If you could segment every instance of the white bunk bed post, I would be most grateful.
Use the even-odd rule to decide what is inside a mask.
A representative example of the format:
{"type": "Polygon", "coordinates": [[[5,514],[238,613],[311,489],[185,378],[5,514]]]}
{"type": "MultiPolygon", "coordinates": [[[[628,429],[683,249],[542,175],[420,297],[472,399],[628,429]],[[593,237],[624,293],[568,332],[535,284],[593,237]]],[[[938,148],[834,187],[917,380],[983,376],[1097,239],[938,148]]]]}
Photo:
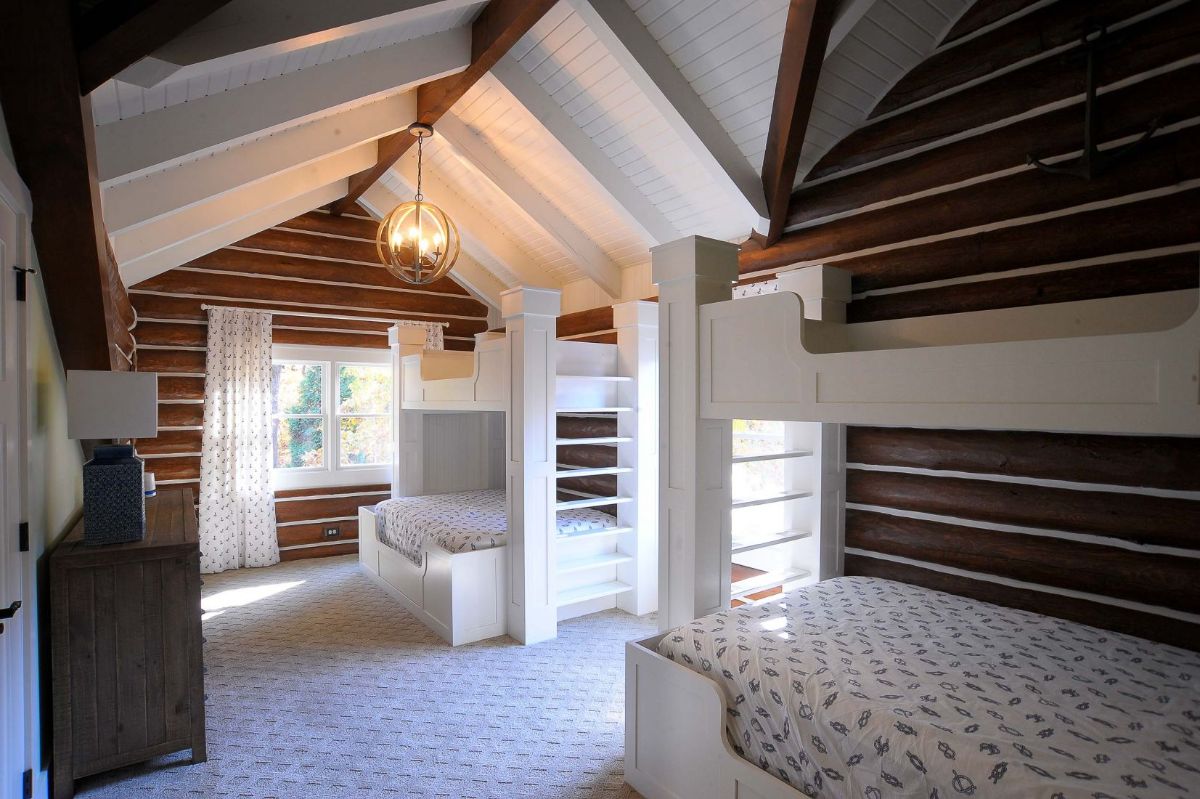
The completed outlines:
{"type": "Polygon", "coordinates": [[[618,465],[633,471],[618,475],[618,495],[633,497],[633,501],[618,506],[617,526],[631,528],[631,532],[622,534],[618,541],[618,550],[633,557],[632,561],[618,567],[618,580],[633,586],[633,590],[619,595],[617,604],[620,609],[638,616],[653,612],[658,609],[658,443],[658,306],[654,302],[634,301],[613,305],[617,344],[618,374],[633,377],[633,382],[621,384],[620,390],[627,393],[618,404],[633,407],[634,413],[618,414],[618,436],[631,441],[618,444],[618,465]]]}
{"type": "Polygon", "coordinates": [[[557,637],[555,522],[557,450],[556,445],[555,384],[556,368],[556,321],[561,305],[560,291],[522,286],[502,293],[501,300],[508,347],[508,397],[506,447],[509,589],[507,607],[507,634],[526,645],[557,637]]]}
{"type": "Polygon", "coordinates": [[[392,460],[392,497],[418,496],[424,494],[424,455],[423,451],[424,435],[423,412],[403,409],[404,393],[404,384],[401,361],[407,355],[422,354],[426,338],[426,331],[422,327],[395,325],[389,329],[389,340],[393,378],[392,399],[392,415],[395,447],[392,460]]]}
{"type": "Polygon", "coordinates": [[[653,280],[659,287],[659,363],[663,366],[659,386],[660,449],[659,572],[659,629],[666,630],[728,606],[730,595],[731,555],[730,515],[732,426],[729,420],[701,419],[699,411],[699,306],[731,299],[737,272],[738,245],[700,237],[689,237],[652,248],[653,280]]]}

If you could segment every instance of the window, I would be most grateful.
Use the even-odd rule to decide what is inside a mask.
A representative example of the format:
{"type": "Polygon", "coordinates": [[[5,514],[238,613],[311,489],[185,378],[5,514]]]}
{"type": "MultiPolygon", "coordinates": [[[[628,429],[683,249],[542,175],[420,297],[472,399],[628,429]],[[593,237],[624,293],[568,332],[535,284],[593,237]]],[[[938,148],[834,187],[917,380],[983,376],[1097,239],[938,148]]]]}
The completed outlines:
{"type": "Polygon", "coordinates": [[[278,345],[274,347],[272,408],[274,461],[276,484],[280,488],[382,482],[390,480],[392,372],[387,351],[278,345]]]}

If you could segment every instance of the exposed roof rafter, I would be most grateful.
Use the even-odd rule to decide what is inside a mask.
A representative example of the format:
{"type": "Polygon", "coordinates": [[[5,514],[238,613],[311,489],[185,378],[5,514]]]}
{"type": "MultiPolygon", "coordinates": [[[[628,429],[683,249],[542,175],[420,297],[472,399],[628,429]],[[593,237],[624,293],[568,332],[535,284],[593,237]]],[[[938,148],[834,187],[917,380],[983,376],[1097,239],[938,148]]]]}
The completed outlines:
{"type": "Polygon", "coordinates": [[[470,33],[464,29],[455,29],[325,63],[105,125],[96,130],[101,182],[127,178],[216,147],[298,123],[347,104],[405,91],[432,79],[460,71],[470,62],[470,33]]]}
{"type": "MultiPolygon", "coordinates": [[[[554,5],[557,0],[491,0],[471,27],[471,58],[468,68],[459,74],[424,84],[418,90],[418,121],[433,125],[554,5]]],[[[348,195],[330,206],[331,213],[340,214],[351,208],[362,194],[396,163],[412,144],[413,138],[404,132],[383,138],[379,147],[379,160],[375,166],[351,178],[348,195]]]]}
{"type": "Polygon", "coordinates": [[[764,244],[768,247],[778,241],[785,228],[796,173],[830,33],[835,19],[836,0],[791,0],[787,17],[762,170],[762,183],[767,202],[769,223],[764,244]]]}
{"type": "Polygon", "coordinates": [[[476,133],[450,113],[441,119],[438,129],[443,136],[502,192],[511,200],[568,255],[576,267],[614,299],[621,296],[621,268],[561,211],[526,180],[476,133]]]}
{"type": "Polygon", "coordinates": [[[364,144],[373,144],[379,137],[403,128],[416,113],[416,93],[409,91],[371,103],[328,115],[311,122],[291,127],[239,147],[223,150],[207,158],[193,160],[128,181],[103,186],[105,220],[111,235],[198,204],[364,144]]]}
{"type": "Polygon", "coordinates": [[[767,218],[767,206],[759,174],[644,25],[626,3],[607,0],[567,0],[673,129],[696,158],[745,208],[748,219],[760,223],[767,218]]]}

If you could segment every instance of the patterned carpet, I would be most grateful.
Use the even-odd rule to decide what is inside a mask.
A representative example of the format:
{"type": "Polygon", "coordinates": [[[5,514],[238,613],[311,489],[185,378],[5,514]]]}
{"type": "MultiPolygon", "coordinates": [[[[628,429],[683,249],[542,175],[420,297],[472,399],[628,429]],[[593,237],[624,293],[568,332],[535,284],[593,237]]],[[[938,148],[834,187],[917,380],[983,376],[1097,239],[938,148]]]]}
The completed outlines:
{"type": "Polygon", "coordinates": [[[623,784],[623,642],[653,633],[653,621],[611,611],[562,623],[556,640],[525,648],[504,637],[452,650],[363,575],[352,556],[296,562],[205,577],[208,762],[192,766],[185,753],[81,781],[77,795],[84,797],[183,797],[269,799],[336,797],[512,797],[616,799],[637,796],[623,784]]]}

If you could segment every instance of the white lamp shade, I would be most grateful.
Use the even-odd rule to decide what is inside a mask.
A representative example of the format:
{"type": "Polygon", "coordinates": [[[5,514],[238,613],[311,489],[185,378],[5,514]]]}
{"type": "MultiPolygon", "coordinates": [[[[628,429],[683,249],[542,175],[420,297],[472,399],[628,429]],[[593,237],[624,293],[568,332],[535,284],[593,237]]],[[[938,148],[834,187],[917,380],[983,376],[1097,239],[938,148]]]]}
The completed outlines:
{"type": "Polygon", "coordinates": [[[157,373],[149,373],[69,370],[67,374],[68,414],[68,436],[73,439],[103,439],[152,438],[157,436],[157,373]]]}

